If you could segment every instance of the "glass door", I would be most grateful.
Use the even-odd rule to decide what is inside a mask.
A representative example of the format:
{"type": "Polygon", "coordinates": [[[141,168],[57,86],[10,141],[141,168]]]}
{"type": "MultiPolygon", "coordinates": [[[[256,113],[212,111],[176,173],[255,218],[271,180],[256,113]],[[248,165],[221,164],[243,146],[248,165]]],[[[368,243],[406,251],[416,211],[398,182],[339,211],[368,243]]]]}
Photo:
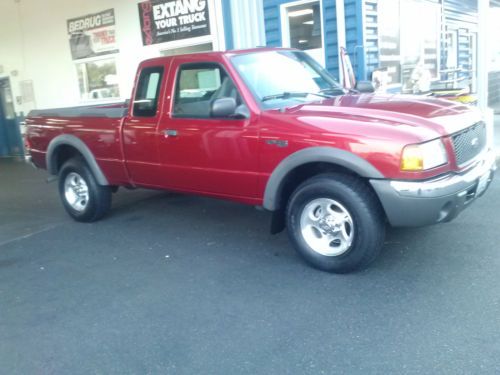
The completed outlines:
{"type": "Polygon", "coordinates": [[[23,150],[21,136],[17,122],[14,107],[13,97],[9,80],[8,78],[4,79],[0,79],[0,156],[8,156],[23,155],[23,150]]]}

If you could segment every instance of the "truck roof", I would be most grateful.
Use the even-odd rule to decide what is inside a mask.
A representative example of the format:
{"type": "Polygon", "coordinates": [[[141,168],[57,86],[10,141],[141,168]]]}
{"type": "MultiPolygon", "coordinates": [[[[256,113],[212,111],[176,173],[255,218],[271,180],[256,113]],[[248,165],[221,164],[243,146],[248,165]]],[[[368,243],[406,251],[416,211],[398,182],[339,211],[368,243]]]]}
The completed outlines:
{"type": "Polygon", "coordinates": [[[169,60],[175,57],[184,56],[191,56],[195,57],[204,56],[208,57],[219,56],[225,56],[230,57],[236,55],[242,55],[251,53],[262,52],[275,51],[279,51],[296,50],[292,48],[270,47],[255,47],[257,48],[245,49],[239,49],[223,51],[201,52],[185,54],[176,55],[172,56],[165,56],[148,59],[142,61],[140,65],[144,64],[148,64],[158,62],[164,62],[169,60]]]}

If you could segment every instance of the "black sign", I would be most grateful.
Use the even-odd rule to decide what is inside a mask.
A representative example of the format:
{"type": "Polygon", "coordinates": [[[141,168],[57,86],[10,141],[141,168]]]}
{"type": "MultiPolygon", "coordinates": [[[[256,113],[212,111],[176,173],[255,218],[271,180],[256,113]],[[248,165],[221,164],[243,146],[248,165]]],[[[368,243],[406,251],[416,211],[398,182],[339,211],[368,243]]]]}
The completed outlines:
{"type": "Polygon", "coordinates": [[[71,51],[73,59],[78,59],[118,52],[115,33],[115,17],[113,8],[97,13],[89,14],[76,18],[71,19],[67,21],[67,26],[71,51]]]}
{"type": "Polygon", "coordinates": [[[207,35],[210,35],[210,28],[208,4],[208,0],[153,0],[138,3],[143,44],[147,45],[207,35]]]}

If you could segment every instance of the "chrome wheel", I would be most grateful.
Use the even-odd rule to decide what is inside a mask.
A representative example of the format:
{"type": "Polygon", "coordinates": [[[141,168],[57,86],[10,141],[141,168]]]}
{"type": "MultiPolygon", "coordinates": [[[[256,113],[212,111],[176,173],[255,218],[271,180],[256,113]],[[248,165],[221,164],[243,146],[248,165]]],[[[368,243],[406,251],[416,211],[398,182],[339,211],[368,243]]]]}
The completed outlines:
{"type": "Polygon", "coordinates": [[[338,256],[348,251],[353,243],[354,235],[354,225],[351,215],[345,207],[335,200],[327,198],[320,198],[312,201],[305,206],[300,217],[300,228],[303,239],[312,250],[324,256],[338,256]]]}
{"type": "Polygon", "coordinates": [[[66,202],[75,210],[79,212],[84,211],[88,204],[89,200],[89,191],[88,186],[84,179],[78,174],[74,172],[70,172],[66,177],[64,183],[64,194],[66,202]]]}

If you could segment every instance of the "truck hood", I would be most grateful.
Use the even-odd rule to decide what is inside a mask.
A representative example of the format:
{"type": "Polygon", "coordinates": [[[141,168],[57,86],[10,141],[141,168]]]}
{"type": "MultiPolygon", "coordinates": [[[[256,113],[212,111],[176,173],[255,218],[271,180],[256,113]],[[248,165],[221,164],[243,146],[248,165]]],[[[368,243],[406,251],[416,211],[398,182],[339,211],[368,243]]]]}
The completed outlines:
{"type": "Polygon", "coordinates": [[[310,117],[329,117],[372,124],[379,126],[394,126],[419,135],[422,141],[451,134],[464,129],[482,120],[480,110],[462,104],[430,97],[403,95],[359,94],[361,95],[346,95],[334,98],[288,108],[285,112],[303,119],[310,117]]]}

